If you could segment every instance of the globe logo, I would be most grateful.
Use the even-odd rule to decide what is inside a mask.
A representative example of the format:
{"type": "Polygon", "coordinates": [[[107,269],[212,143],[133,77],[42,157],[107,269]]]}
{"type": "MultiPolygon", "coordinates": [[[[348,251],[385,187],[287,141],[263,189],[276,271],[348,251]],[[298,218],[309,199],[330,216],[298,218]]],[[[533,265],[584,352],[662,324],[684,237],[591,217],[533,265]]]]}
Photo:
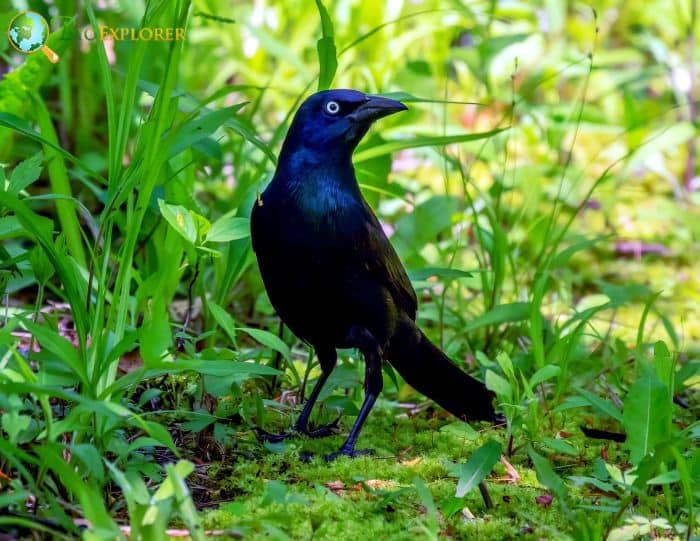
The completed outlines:
{"type": "Polygon", "coordinates": [[[15,16],[11,21],[8,30],[8,37],[11,44],[16,50],[24,54],[30,54],[40,50],[46,55],[50,62],[55,63],[59,61],[59,56],[46,45],[50,31],[49,26],[45,19],[38,13],[31,11],[24,11],[15,16]]]}

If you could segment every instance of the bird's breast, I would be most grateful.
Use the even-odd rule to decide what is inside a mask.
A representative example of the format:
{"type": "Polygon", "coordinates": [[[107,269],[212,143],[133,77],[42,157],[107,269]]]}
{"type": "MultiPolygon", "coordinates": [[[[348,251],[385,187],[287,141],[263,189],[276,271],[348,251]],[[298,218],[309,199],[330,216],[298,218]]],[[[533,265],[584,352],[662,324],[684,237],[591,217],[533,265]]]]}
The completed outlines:
{"type": "Polygon", "coordinates": [[[362,210],[361,203],[357,201],[357,195],[332,183],[324,185],[309,178],[308,181],[295,186],[283,193],[273,193],[269,199],[270,205],[266,206],[268,201],[263,193],[263,207],[268,206],[263,213],[264,220],[274,225],[278,235],[283,236],[317,235],[322,231],[324,237],[344,236],[352,231],[353,217],[359,215],[362,210]]]}

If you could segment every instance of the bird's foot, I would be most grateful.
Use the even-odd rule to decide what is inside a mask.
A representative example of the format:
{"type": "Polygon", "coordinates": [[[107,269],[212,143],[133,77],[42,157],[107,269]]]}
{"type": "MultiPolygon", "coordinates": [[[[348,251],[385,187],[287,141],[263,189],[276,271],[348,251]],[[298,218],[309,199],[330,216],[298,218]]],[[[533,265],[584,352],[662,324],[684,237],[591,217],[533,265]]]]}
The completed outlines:
{"type": "Polygon", "coordinates": [[[339,428],[339,424],[340,418],[338,418],[332,422],[325,425],[322,425],[317,428],[313,430],[308,430],[308,428],[304,428],[303,430],[296,426],[297,431],[304,434],[308,437],[313,439],[326,437],[338,434],[340,432],[339,428]]]}
{"type": "Polygon", "coordinates": [[[298,433],[295,431],[291,431],[278,434],[268,432],[260,428],[254,428],[258,440],[269,443],[280,443],[294,436],[298,433]]]}
{"type": "Polygon", "coordinates": [[[351,449],[347,449],[341,448],[338,452],[329,454],[324,456],[324,460],[327,462],[331,462],[342,456],[346,456],[350,458],[354,458],[362,456],[375,455],[375,450],[368,448],[359,450],[351,449]]]}
{"type": "Polygon", "coordinates": [[[325,425],[322,425],[313,430],[309,430],[307,425],[295,424],[291,431],[278,434],[268,432],[260,428],[255,428],[256,434],[259,440],[270,443],[279,443],[285,440],[297,436],[302,435],[315,439],[335,435],[339,433],[339,425],[340,417],[334,421],[325,425]]]}

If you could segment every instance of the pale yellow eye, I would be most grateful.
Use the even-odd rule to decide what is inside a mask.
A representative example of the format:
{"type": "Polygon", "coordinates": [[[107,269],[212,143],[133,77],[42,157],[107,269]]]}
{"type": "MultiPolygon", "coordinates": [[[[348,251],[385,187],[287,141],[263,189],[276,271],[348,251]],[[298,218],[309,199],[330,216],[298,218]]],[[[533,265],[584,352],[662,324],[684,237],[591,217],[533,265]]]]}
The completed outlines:
{"type": "Polygon", "coordinates": [[[332,101],[327,102],[326,107],[325,105],[326,110],[329,114],[333,115],[337,114],[340,110],[340,108],[339,104],[335,101],[330,100],[332,101]]]}

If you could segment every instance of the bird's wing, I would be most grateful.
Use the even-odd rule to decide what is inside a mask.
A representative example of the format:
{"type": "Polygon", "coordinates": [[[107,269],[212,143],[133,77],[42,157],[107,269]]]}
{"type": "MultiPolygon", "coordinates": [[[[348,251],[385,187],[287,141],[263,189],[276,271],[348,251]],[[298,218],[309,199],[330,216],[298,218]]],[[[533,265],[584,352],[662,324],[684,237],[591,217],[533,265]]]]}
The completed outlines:
{"type": "Polygon", "coordinates": [[[412,286],[405,269],[392,245],[383,230],[378,220],[365,201],[364,204],[367,210],[364,225],[364,240],[356,245],[356,257],[363,262],[365,266],[375,279],[389,290],[397,306],[414,320],[416,316],[417,302],[416,294],[412,286]]]}

